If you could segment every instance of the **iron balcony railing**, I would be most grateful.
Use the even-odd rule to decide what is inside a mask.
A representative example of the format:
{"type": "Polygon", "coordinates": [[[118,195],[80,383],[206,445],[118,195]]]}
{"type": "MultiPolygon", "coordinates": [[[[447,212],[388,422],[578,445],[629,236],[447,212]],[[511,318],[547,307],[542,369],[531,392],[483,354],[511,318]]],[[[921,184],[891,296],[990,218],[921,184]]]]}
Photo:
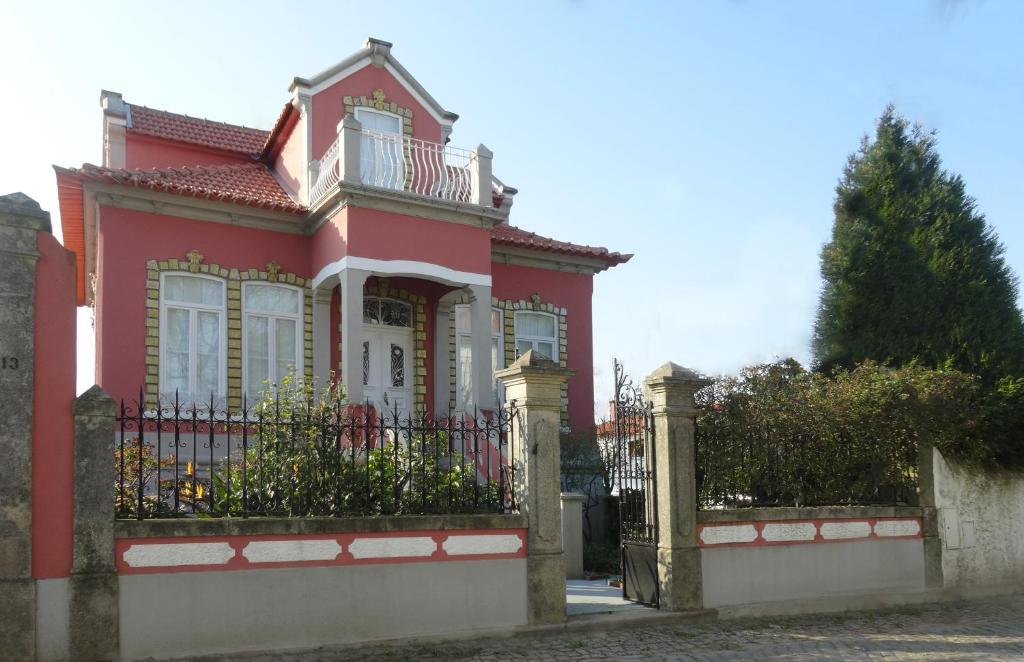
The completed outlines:
{"type": "Polygon", "coordinates": [[[186,404],[176,401],[141,405],[122,401],[116,416],[114,497],[118,519],[139,519],[178,517],[273,516],[287,517],[473,513],[509,513],[517,510],[514,431],[517,413],[514,401],[493,412],[454,413],[440,417],[405,415],[396,409],[382,412],[369,405],[353,406],[339,402],[326,407],[265,398],[255,405],[245,403],[236,412],[212,404],[186,404]]]}
{"type": "MultiPolygon", "coordinates": [[[[476,154],[471,151],[400,135],[363,129],[359,133],[359,181],[364,185],[458,202],[470,202],[477,199],[472,169],[476,154]]],[[[335,188],[342,178],[343,136],[339,136],[320,160],[315,180],[310,192],[310,201],[313,205],[335,188]]]]}

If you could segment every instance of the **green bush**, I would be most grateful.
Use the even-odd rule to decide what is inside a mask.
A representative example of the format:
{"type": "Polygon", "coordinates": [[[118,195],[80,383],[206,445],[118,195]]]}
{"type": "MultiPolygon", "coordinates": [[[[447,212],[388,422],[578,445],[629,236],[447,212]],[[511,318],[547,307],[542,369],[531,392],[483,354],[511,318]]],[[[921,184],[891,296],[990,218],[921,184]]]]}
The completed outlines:
{"type": "Polygon", "coordinates": [[[870,361],[830,376],[807,372],[793,359],[744,369],[738,377],[720,379],[698,394],[698,475],[701,501],[704,507],[758,505],[832,505],[862,503],[907,503],[915,501],[919,442],[928,441],[947,451],[963,454],[975,425],[965,415],[965,410],[978,400],[978,379],[951,369],[930,370],[914,366],[894,370],[870,361]]]}

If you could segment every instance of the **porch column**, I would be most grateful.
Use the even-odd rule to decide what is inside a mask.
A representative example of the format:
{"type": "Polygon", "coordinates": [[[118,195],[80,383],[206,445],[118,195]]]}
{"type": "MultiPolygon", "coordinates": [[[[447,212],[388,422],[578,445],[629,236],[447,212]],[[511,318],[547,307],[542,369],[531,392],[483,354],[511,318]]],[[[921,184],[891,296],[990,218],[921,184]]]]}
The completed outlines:
{"type": "Polygon", "coordinates": [[[363,287],[370,273],[363,270],[345,268],[339,274],[341,290],[341,331],[342,337],[341,366],[341,379],[346,389],[349,403],[360,404],[363,400],[362,361],[363,287]]]}
{"type": "Polygon", "coordinates": [[[505,386],[508,400],[517,404],[509,447],[509,460],[514,469],[516,497],[528,521],[527,568],[528,614],[529,622],[535,624],[563,623],[566,617],[565,580],[565,561],[562,548],[560,469],[560,437],[561,387],[574,373],[531,350],[527,352],[509,367],[496,373],[505,386]]]}
{"type": "Polygon", "coordinates": [[[480,410],[494,410],[497,405],[493,379],[491,356],[491,287],[473,285],[468,287],[471,293],[471,340],[472,351],[471,356],[473,404],[480,410]]]}
{"type": "Polygon", "coordinates": [[[333,368],[330,363],[331,357],[331,326],[330,322],[331,314],[330,305],[332,289],[328,288],[322,288],[314,291],[313,322],[313,373],[318,389],[328,385],[331,372],[333,368]]]}
{"type": "Polygon", "coordinates": [[[454,367],[451,362],[449,352],[449,347],[451,327],[451,317],[454,313],[453,304],[450,297],[458,292],[446,295],[438,301],[435,317],[434,352],[434,376],[433,381],[435,410],[435,414],[440,416],[448,413],[451,385],[454,381],[454,367]]]}
{"type": "Polygon", "coordinates": [[[696,522],[697,506],[694,441],[696,409],[694,401],[694,393],[709,382],[692,371],[670,362],[653,371],[645,380],[645,387],[653,408],[655,469],[658,534],[657,548],[660,609],[668,611],[681,611],[703,608],[701,554],[697,543],[696,522]]]}

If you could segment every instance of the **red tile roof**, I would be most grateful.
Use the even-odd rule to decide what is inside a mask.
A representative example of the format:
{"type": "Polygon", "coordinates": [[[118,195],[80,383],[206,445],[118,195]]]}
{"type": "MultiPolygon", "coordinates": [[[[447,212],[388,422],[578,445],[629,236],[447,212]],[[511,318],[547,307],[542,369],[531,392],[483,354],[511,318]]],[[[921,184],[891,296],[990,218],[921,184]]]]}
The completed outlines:
{"type": "Polygon", "coordinates": [[[268,131],[183,115],[132,104],[126,104],[129,108],[130,123],[128,129],[146,135],[198,145],[226,151],[255,156],[261,153],[269,135],[268,131]]]}
{"type": "Polygon", "coordinates": [[[78,169],[55,168],[59,173],[75,175],[79,178],[134,186],[153,190],[298,214],[304,213],[306,208],[292,200],[271,173],[267,166],[261,163],[203,166],[194,166],[157,170],[115,170],[87,164],[78,169]]]}
{"type": "Polygon", "coordinates": [[[610,251],[606,248],[575,244],[556,240],[538,235],[507,224],[502,223],[494,227],[492,234],[492,243],[508,246],[557,253],[566,255],[596,258],[604,261],[609,267],[626,262],[632,258],[632,254],[623,254],[610,251]]]}

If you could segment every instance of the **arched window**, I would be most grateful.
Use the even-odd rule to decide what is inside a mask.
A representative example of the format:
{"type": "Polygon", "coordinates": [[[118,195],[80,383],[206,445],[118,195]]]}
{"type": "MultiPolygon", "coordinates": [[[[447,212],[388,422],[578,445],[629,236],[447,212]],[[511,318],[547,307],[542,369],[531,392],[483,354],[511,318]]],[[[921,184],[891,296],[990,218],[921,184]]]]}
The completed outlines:
{"type": "Polygon", "coordinates": [[[369,325],[389,326],[410,328],[413,326],[412,317],[412,305],[407,302],[384,298],[374,297],[365,297],[363,307],[363,323],[369,325]]]}
{"type": "Polygon", "coordinates": [[[220,279],[201,275],[166,273],[161,278],[160,301],[160,393],[168,398],[173,398],[176,392],[182,402],[203,401],[224,395],[226,391],[225,368],[225,282],[220,279]]]}
{"type": "Polygon", "coordinates": [[[277,384],[291,372],[302,374],[302,292],[297,288],[284,285],[248,282],[243,285],[243,314],[244,318],[243,347],[246,393],[251,397],[255,397],[269,385],[277,384]]]}

